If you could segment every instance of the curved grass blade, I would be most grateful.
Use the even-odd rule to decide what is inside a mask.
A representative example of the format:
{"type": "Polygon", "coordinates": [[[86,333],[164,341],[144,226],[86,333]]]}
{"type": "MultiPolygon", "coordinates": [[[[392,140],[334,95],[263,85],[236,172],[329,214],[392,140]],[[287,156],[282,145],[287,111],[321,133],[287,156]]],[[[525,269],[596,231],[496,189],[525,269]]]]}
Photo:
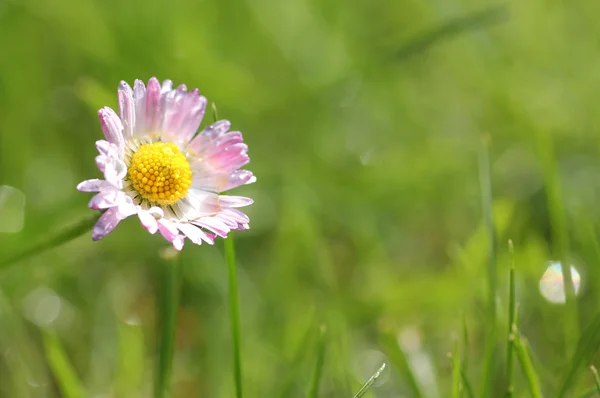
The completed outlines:
{"type": "Polygon", "coordinates": [[[542,398],[542,395],[538,376],[533,366],[529,352],[528,345],[526,339],[517,332],[516,331],[514,338],[514,348],[526,378],[532,398],[542,398]]]}
{"type": "Polygon", "coordinates": [[[317,398],[318,394],[319,388],[325,356],[325,342],[326,328],[323,326],[321,326],[319,340],[317,344],[317,358],[309,391],[308,398],[317,398]]]}
{"type": "Polygon", "coordinates": [[[508,8],[504,5],[495,5],[483,10],[466,15],[450,19],[441,25],[416,37],[401,47],[395,54],[398,59],[404,59],[414,55],[425,51],[439,42],[443,41],[467,32],[483,28],[495,24],[505,22],[509,18],[508,8]]]}
{"type": "Polygon", "coordinates": [[[386,368],[386,364],[384,362],[381,366],[369,379],[354,396],[353,398],[358,398],[362,397],[373,384],[380,376],[385,369],[386,368]]]}
{"type": "Polygon", "coordinates": [[[399,372],[404,379],[410,389],[411,397],[419,398],[424,396],[421,390],[421,388],[413,372],[404,352],[399,345],[398,342],[393,334],[384,332],[380,337],[381,341],[382,350],[389,359],[391,363],[399,372]]]}
{"type": "Polygon", "coordinates": [[[595,366],[591,365],[590,368],[594,377],[594,378],[596,389],[599,395],[600,395],[600,377],[595,366]]]}
{"type": "Polygon", "coordinates": [[[78,237],[91,230],[101,215],[101,213],[93,213],[75,224],[65,228],[54,235],[31,246],[24,248],[4,259],[0,260],[0,268],[3,268],[19,261],[61,245],[78,237]]]}
{"type": "Polygon", "coordinates": [[[583,333],[578,343],[574,354],[569,364],[569,366],[557,395],[560,398],[565,397],[568,392],[576,380],[585,362],[589,363],[600,345],[600,313],[598,313],[590,324],[583,333]]]}
{"type": "Polygon", "coordinates": [[[56,380],[63,397],[68,398],[81,398],[85,397],[85,391],[83,386],[73,367],[68,358],[63,346],[57,336],[53,333],[49,331],[42,331],[42,339],[49,366],[56,380]]]}

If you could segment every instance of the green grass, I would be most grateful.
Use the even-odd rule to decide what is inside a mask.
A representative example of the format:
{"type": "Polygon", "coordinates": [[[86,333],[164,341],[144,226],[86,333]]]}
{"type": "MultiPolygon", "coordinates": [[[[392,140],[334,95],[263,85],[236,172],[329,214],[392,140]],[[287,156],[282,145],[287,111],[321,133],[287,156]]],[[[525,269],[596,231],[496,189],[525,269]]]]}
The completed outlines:
{"type": "Polygon", "coordinates": [[[461,397],[504,397],[512,384],[512,396],[578,397],[598,393],[590,365],[598,366],[600,295],[599,187],[600,175],[600,62],[597,2],[510,1],[495,3],[480,0],[372,2],[248,0],[155,2],[95,0],[41,2],[8,0],[0,3],[0,184],[18,188],[26,197],[24,230],[0,236],[0,397],[151,396],[160,376],[174,398],[195,396],[220,397],[257,397],[352,397],[383,362],[389,366],[362,397],[446,397],[457,391],[461,397]],[[181,284],[170,302],[167,324],[155,310],[167,302],[157,272],[165,263],[159,254],[167,245],[160,236],[149,236],[134,218],[127,219],[105,239],[93,243],[88,233],[94,213],[86,208],[91,195],[74,190],[79,181],[97,177],[94,141],[102,137],[96,113],[101,106],[117,107],[116,89],[119,81],[153,76],[198,88],[247,141],[257,183],[230,192],[255,198],[248,210],[252,229],[235,234],[235,268],[232,246],[187,246],[181,254],[181,284]],[[582,276],[580,293],[567,283],[567,304],[551,304],[539,294],[539,280],[550,261],[560,261],[569,274],[571,263],[582,276]],[[43,288],[60,298],[55,308],[33,294],[43,288]],[[319,340],[319,325],[327,325],[327,339],[319,340]],[[490,137],[485,151],[481,147],[481,136],[490,137]],[[510,238],[515,252],[503,249],[510,238]]]}

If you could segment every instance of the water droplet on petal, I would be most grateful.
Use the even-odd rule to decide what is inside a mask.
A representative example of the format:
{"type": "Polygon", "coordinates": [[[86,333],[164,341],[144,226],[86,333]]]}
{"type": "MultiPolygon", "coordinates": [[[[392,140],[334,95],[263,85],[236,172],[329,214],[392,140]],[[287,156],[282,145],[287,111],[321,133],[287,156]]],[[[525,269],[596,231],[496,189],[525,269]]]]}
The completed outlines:
{"type": "MultiPolygon", "coordinates": [[[[560,262],[551,262],[542,277],[539,283],[540,292],[545,299],[552,303],[556,303],[558,304],[566,302],[564,283],[564,279],[560,262]]],[[[580,275],[572,264],[570,267],[572,281],[574,288],[575,294],[579,293],[581,279],[580,275]]]]}

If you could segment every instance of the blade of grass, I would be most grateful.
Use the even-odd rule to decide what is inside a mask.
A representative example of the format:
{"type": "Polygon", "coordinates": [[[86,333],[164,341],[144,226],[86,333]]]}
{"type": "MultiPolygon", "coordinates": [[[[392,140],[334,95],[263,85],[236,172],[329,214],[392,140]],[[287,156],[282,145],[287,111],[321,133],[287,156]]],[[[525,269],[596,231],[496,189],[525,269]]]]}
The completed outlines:
{"type": "Polygon", "coordinates": [[[63,397],[68,398],[83,398],[85,395],[85,391],[81,382],[68,358],[63,346],[58,338],[53,332],[47,331],[42,331],[42,339],[48,363],[63,397]]]}
{"type": "Polygon", "coordinates": [[[461,377],[463,385],[463,389],[466,394],[469,398],[474,398],[474,394],[469,381],[467,377],[468,371],[468,355],[469,341],[467,324],[465,315],[463,312],[462,317],[462,326],[463,354],[461,364],[461,377]]]}
{"type": "Polygon", "coordinates": [[[386,368],[386,364],[384,362],[381,366],[369,379],[354,396],[353,398],[358,398],[362,397],[380,376],[385,369],[386,368]]]}
{"type": "Polygon", "coordinates": [[[590,369],[593,375],[597,392],[598,392],[598,395],[600,395],[600,377],[598,374],[596,367],[593,364],[592,366],[591,364],[590,369]]]}
{"type": "Polygon", "coordinates": [[[175,345],[177,316],[180,294],[181,264],[182,260],[180,255],[179,254],[160,263],[160,268],[158,284],[160,290],[159,309],[159,327],[158,364],[155,379],[155,387],[154,394],[155,398],[160,398],[169,397],[171,393],[172,364],[175,345]]]}
{"type": "Polygon", "coordinates": [[[563,279],[566,301],[564,308],[566,322],[563,322],[565,328],[566,352],[567,358],[573,354],[575,343],[579,337],[579,320],[577,304],[570,266],[568,262],[569,252],[569,237],[567,227],[567,220],[559,174],[555,157],[554,145],[552,135],[545,131],[539,131],[536,135],[539,154],[541,161],[546,189],[553,247],[553,253],[560,262],[563,279]]]}
{"type": "Polygon", "coordinates": [[[396,53],[396,57],[403,59],[425,51],[437,43],[465,33],[479,29],[486,28],[491,25],[507,21],[509,16],[508,10],[505,5],[495,5],[483,10],[466,15],[450,19],[443,24],[420,35],[401,47],[396,53]]]}
{"type": "Polygon", "coordinates": [[[132,397],[136,395],[143,383],[144,366],[145,356],[145,348],[142,328],[138,324],[131,323],[129,324],[118,324],[118,356],[114,387],[116,397],[132,397]]]}
{"type": "Polygon", "coordinates": [[[467,396],[469,398],[474,398],[475,396],[469,381],[464,371],[461,370],[461,379],[463,384],[463,390],[467,396]]]}
{"type": "Polygon", "coordinates": [[[317,398],[318,396],[319,387],[324,363],[325,355],[325,339],[326,329],[323,325],[320,329],[320,334],[319,339],[317,345],[317,358],[309,391],[308,398],[317,398]]]}
{"type": "Polygon", "coordinates": [[[455,340],[454,344],[454,348],[452,356],[452,366],[453,370],[452,375],[452,398],[461,398],[461,364],[459,352],[458,341],[459,340],[455,340]]]}
{"type": "Polygon", "coordinates": [[[528,383],[530,393],[533,398],[541,398],[542,395],[539,382],[539,378],[533,366],[529,352],[529,348],[526,340],[520,333],[516,332],[514,340],[514,348],[522,368],[525,374],[525,377],[528,383]]]}
{"type": "Polygon", "coordinates": [[[399,346],[398,342],[393,333],[389,332],[383,332],[380,337],[380,343],[383,351],[387,356],[392,364],[399,372],[407,384],[411,394],[410,396],[418,398],[424,396],[417,380],[412,371],[411,367],[405,354],[401,347],[399,346]]]}
{"type": "Polygon", "coordinates": [[[490,393],[490,386],[494,370],[494,357],[496,342],[496,243],[496,235],[493,214],[493,201],[491,175],[489,155],[489,137],[484,137],[479,153],[479,173],[483,214],[488,238],[488,243],[489,247],[487,273],[488,291],[488,318],[486,323],[488,325],[487,338],[485,346],[485,353],[482,389],[481,397],[487,398],[490,393]]]}
{"type": "Polygon", "coordinates": [[[591,362],[591,358],[594,356],[600,345],[600,313],[598,313],[590,324],[582,334],[572,358],[569,364],[569,366],[557,395],[560,398],[565,396],[572,386],[578,376],[585,362],[591,362]]]}
{"type": "Polygon", "coordinates": [[[59,246],[76,238],[91,230],[99,218],[101,214],[95,212],[73,225],[71,225],[59,231],[46,239],[36,243],[31,246],[22,249],[4,259],[0,260],[0,268],[3,268],[34,255],[35,255],[59,246]]]}
{"type": "Polygon", "coordinates": [[[241,348],[241,332],[239,308],[238,286],[234,245],[232,234],[230,234],[224,241],[225,254],[228,267],[229,293],[230,315],[230,320],[233,345],[234,380],[236,388],[236,398],[243,398],[242,379],[241,348]]]}
{"type": "Polygon", "coordinates": [[[509,317],[508,321],[507,344],[507,386],[506,397],[512,397],[514,388],[514,349],[513,351],[514,343],[514,331],[516,330],[515,317],[515,271],[514,248],[512,240],[509,240],[509,254],[510,258],[509,281],[509,317]]]}

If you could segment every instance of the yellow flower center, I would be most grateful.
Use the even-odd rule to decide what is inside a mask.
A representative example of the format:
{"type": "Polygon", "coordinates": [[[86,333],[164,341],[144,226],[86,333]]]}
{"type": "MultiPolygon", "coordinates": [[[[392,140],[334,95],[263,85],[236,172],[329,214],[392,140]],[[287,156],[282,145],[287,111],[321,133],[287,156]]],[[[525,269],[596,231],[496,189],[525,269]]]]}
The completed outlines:
{"type": "Polygon", "coordinates": [[[145,199],[158,205],[171,205],[184,198],[192,182],[192,170],[186,157],[175,144],[171,143],[156,142],[154,143],[141,145],[133,155],[128,170],[128,178],[136,191],[145,199]]]}

